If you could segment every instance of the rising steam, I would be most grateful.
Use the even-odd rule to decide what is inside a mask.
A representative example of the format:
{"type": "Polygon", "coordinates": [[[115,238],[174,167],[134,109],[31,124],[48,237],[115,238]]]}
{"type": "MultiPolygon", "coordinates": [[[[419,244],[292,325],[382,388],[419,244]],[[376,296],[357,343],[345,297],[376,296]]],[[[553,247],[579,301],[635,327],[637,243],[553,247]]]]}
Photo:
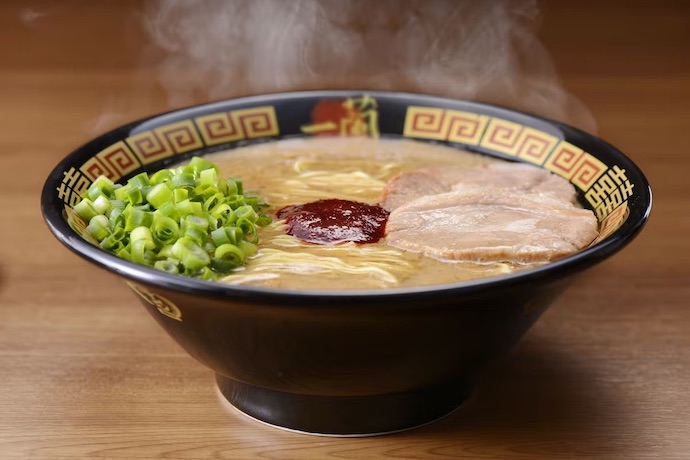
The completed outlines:
{"type": "Polygon", "coordinates": [[[585,108],[562,88],[547,52],[536,37],[535,30],[539,13],[535,0],[485,1],[455,0],[155,0],[147,5],[146,28],[160,57],[160,77],[173,106],[243,95],[289,90],[327,88],[401,90],[494,102],[572,123],[590,131],[595,129],[594,120],[585,108]]]}

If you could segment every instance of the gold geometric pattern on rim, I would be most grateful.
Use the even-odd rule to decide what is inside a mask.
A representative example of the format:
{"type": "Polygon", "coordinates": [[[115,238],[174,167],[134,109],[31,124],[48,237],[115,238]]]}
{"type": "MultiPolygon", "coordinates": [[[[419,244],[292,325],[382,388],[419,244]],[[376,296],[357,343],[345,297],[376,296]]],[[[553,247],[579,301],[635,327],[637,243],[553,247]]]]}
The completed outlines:
{"type": "Polygon", "coordinates": [[[245,136],[248,140],[257,138],[275,136],[279,135],[279,130],[275,110],[273,106],[264,106],[237,110],[230,112],[231,119],[236,122],[237,126],[241,126],[245,136]]]}
{"type": "Polygon", "coordinates": [[[404,127],[403,136],[436,140],[444,140],[448,138],[447,126],[445,123],[445,110],[439,108],[415,106],[409,106],[407,109],[404,127]]]}
{"type": "Polygon", "coordinates": [[[247,139],[276,136],[280,133],[274,106],[263,106],[226,112],[220,112],[197,117],[194,120],[198,127],[204,142],[208,145],[215,145],[247,139]]]}
{"type": "Polygon", "coordinates": [[[154,131],[145,131],[126,138],[126,142],[144,166],[145,165],[174,155],[174,150],[169,144],[165,136],[159,135],[154,131]]]}
{"type": "Polygon", "coordinates": [[[454,142],[470,145],[477,145],[481,138],[489,121],[489,117],[482,115],[467,112],[451,110],[446,110],[445,122],[447,134],[447,140],[454,142]]]}
{"type": "Polygon", "coordinates": [[[186,120],[162,126],[154,130],[158,136],[164,138],[168,143],[176,154],[184,153],[192,150],[204,148],[204,144],[198,133],[194,124],[191,120],[186,120]]]}
{"type": "Polygon", "coordinates": [[[570,180],[575,172],[575,166],[583,153],[583,150],[566,141],[561,141],[544,164],[545,168],[557,174],[566,179],[570,180]]]}
{"type": "Polygon", "coordinates": [[[489,121],[489,117],[469,112],[420,106],[409,106],[406,113],[403,136],[408,137],[437,140],[444,140],[471,145],[477,145],[489,121]]]}
{"type": "Polygon", "coordinates": [[[114,181],[116,181],[141,166],[140,162],[123,141],[120,141],[104,149],[82,165],[80,169],[84,174],[92,180],[95,180],[98,176],[103,175],[114,181]]]}
{"type": "Polygon", "coordinates": [[[90,158],[80,167],[80,171],[83,173],[93,181],[98,177],[102,175],[112,180],[117,180],[118,178],[115,172],[96,155],[96,156],[90,158]]]}
{"type": "Polygon", "coordinates": [[[559,139],[549,134],[529,127],[525,127],[518,142],[520,146],[518,151],[517,156],[530,162],[537,165],[542,165],[553,149],[556,144],[558,143],[559,139]]]}
{"type": "Polygon", "coordinates": [[[244,139],[244,133],[240,125],[233,120],[228,112],[221,112],[202,116],[195,118],[198,128],[205,143],[210,146],[219,144],[232,142],[244,139]]]}
{"type": "Polygon", "coordinates": [[[570,181],[579,188],[584,191],[587,191],[591,186],[608,168],[603,162],[586,152],[584,152],[574,167],[574,172],[570,181]]]}
{"type": "Polygon", "coordinates": [[[591,246],[596,244],[609,236],[622,226],[622,225],[626,220],[629,214],[629,210],[628,201],[625,201],[606,217],[600,224],[600,232],[598,236],[590,245],[591,246]]]}
{"type": "Polygon", "coordinates": [[[485,148],[506,154],[515,156],[518,152],[520,139],[525,126],[505,120],[496,118],[492,118],[487,128],[481,141],[480,145],[485,148]]]}

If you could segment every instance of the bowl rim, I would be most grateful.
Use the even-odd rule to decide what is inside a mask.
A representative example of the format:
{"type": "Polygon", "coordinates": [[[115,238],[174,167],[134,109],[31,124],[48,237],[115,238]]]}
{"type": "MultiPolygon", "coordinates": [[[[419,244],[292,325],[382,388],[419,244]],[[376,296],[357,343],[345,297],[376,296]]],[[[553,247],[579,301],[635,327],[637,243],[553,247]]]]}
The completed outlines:
{"type": "Polygon", "coordinates": [[[77,255],[98,266],[132,281],[183,293],[221,299],[241,299],[249,301],[293,304],[297,302],[319,299],[337,300],[352,303],[369,298],[374,299],[398,298],[402,296],[410,300],[426,298],[431,295],[458,295],[512,287],[523,282],[554,281],[599,263],[622,249],[636,237],[648,221],[652,205],[652,192],[648,181],[641,169],[621,151],[601,138],[567,124],[534,114],[498,105],[471,100],[408,92],[368,90],[309,90],[307,91],[281,92],[226,99],[188,106],[153,115],[119,126],[92,139],[65,156],[52,170],[44,182],[41,195],[42,216],[51,232],[60,242],[77,255]],[[576,253],[540,266],[505,274],[458,282],[408,287],[347,290],[313,290],[234,285],[170,274],[117,257],[86,241],[71,228],[62,215],[64,204],[55,198],[53,186],[72,159],[83,151],[93,149],[94,144],[112,137],[121,140],[117,134],[146,126],[151,121],[162,122],[168,118],[177,117],[200,110],[207,111],[230,103],[237,104],[266,103],[288,99],[349,97],[364,94],[377,98],[423,99],[431,103],[445,104],[459,102],[468,106],[492,110],[513,117],[518,115],[535,122],[545,123],[563,131],[568,131],[599,145],[634,169],[641,179],[640,194],[644,208],[638,210],[634,220],[632,211],[622,226],[600,242],[576,253]]]}

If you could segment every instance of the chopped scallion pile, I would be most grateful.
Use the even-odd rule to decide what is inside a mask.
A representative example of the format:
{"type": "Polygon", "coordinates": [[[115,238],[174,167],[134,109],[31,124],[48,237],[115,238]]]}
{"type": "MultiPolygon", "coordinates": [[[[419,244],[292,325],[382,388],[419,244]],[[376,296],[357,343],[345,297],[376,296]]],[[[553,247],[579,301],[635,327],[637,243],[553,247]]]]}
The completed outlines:
{"type": "Polygon", "coordinates": [[[74,212],[85,222],[87,231],[105,250],[122,258],[167,272],[205,279],[216,279],[243,265],[246,259],[257,252],[257,226],[266,226],[271,220],[263,211],[268,204],[254,194],[243,194],[242,180],[218,178],[218,166],[200,157],[193,157],[189,164],[171,169],[163,169],[151,175],[142,172],[128,180],[126,184],[116,184],[104,176],[97,178],[74,208],[74,212]]]}

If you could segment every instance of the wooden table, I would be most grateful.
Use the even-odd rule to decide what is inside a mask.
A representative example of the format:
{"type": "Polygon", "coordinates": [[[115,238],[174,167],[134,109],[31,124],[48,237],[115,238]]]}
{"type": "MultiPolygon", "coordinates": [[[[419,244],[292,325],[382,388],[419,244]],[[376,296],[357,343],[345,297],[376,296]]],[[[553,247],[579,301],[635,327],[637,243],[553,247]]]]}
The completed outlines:
{"type": "Polygon", "coordinates": [[[598,134],[627,153],[645,170],[655,193],[651,222],[630,248],[585,274],[547,313],[511,353],[488,369],[474,398],[452,416],[424,428],[386,437],[355,439],[320,438],[289,433],[259,425],[227,409],[216,396],[211,372],[188,357],[152,320],[119,279],[89,265],[58,244],[43,224],[39,208],[39,191],[48,172],[69,151],[107,129],[169,107],[139,49],[145,38],[135,14],[141,7],[137,1],[65,2],[14,0],[0,3],[0,136],[2,235],[0,266],[0,459],[145,459],[258,458],[273,459],[478,458],[545,459],[593,458],[612,459],[690,458],[690,199],[690,143],[690,2],[566,2],[545,3],[540,36],[553,55],[564,84],[590,108],[598,123],[598,134]]]}

